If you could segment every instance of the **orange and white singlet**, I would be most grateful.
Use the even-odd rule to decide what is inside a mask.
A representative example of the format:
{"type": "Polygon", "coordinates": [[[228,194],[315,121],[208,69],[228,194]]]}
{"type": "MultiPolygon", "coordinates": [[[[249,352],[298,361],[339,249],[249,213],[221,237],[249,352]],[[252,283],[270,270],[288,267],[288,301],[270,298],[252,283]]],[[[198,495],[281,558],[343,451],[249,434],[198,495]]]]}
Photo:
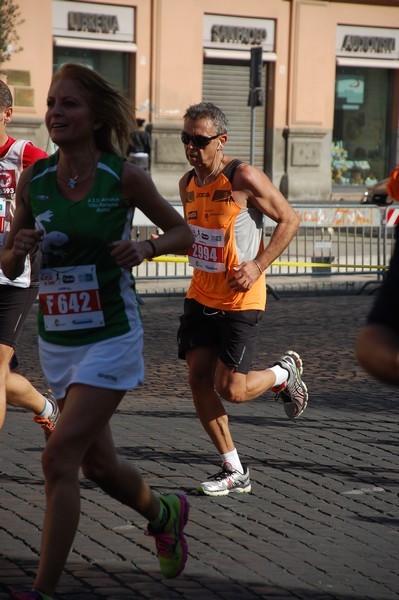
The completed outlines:
{"type": "Polygon", "coordinates": [[[265,310],[266,294],[265,274],[261,276],[247,292],[235,292],[228,286],[228,281],[235,273],[234,268],[243,262],[253,260],[263,249],[263,215],[256,207],[242,208],[234,201],[231,182],[235,171],[241,162],[237,159],[230,162],[213,183],[199,188],[195,182],[194,171],[189,179],[183,204],[186,219],[195,237],[195,241],[189,252],[189,263],[194,269],[193,277],[186,296],[210,307],[228,311],[257,310],[265,310]]]}

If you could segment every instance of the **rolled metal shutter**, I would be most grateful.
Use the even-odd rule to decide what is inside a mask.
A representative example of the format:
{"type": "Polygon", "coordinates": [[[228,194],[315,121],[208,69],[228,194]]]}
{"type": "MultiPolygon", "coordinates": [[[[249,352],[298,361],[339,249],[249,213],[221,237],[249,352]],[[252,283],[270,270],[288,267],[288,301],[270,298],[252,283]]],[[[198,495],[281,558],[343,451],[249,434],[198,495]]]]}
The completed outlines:
{"type": "MultiPolygon", "coordinates": [[[[232,62],[218,62],[208,59],[203,66],[203,90],[202,94],[204,102],[211,102],[219,107],[226,115],[229,121],[228,140],[225,147],[226,154],[239,158],[248,164],[250,160],[251,126],[251,109],[248,105],[250,71],[249,62],[236,61],[232,62]]],[[[255,107],[254,112],[255,125],[254,138],[254,164],[263,170],[264,166],[265,130],[266,72],[266,66],[264,63],[262,71],[262,82],[264,102],[263,106],[255,107]]]]}

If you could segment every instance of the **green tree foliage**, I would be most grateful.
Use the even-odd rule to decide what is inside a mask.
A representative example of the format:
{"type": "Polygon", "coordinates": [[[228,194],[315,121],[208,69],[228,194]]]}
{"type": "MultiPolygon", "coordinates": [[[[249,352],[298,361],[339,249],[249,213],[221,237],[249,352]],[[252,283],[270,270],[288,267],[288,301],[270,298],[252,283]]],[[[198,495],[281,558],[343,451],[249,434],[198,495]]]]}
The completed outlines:
{"type": "Polygon", "coordinates": [[[19,6],[15,4],[13,0],[0,0],[0,64],[5,62],[10,59],[11,54],[21,51],[22,49],[19,45],[19,37],[17,31],[17,27],[21,25],[24,21],[21,17],[19,6]]]}

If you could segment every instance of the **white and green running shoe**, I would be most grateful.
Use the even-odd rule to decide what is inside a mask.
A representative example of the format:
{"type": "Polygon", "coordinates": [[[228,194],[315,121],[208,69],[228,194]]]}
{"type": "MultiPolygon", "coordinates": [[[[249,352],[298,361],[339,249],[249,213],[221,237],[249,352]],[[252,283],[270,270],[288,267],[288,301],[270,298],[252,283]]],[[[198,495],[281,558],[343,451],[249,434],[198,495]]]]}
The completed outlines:
{"type": "Polygon", "coordinates": [[[242,493],[251,493],[251,484],[249,476],[249,470],[245,469],[244,473],[240,473],[239,471],[232,469],[228,463],[224,463],[221,470],[217,474],[201,484],[197,489],[197,493],[212,496],[223,496],[227,495],[231,492],[242,493]]]}

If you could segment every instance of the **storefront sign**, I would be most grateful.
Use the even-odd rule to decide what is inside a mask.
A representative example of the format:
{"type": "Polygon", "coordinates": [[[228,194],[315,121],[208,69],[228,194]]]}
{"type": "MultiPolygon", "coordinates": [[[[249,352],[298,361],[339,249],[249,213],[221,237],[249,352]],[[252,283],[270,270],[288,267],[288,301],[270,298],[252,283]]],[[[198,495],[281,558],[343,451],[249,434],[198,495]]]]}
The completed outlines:
{"type": "Polygon", "coordinates": [[[336,49],[337,56],[346,57],[390,59],[399,60],[399,29],[378,28],[370,27],[359,27],[343,26],[339,25],[337,28],[336,49]]]}
{"type": "Polygon", "coordinates": [[[218,43],[235,43],[255,45],[261,45],[267,39],[267,30],[264,28],[254,28],[222,25],[220,24],[214,24],[211,29],[211,41],[218,43]]]}
{"type": "Polygon", "coordinates": [[[273,52],[275,41],[275,21],[271,19],[246,18],[221,15],[206,14],[204,17],[204,30],[203,34],[204,40],[204,48],[239,50],[247,51],[252,46],[262,46],[263,52],[273,52]]]}
{"type": "Polygon", "coordinates": [[[376,36],[371,37],[367,36],[345,35],[342,46],[342,50],[353,52],[376,53],[391,53],[395,51],[395,38],[384,38],[376,36]]]}
{"type": "Polygon", "coordinates": [[[97,13],[72,12],[68,12],[68,31],[82,31],[98,33],[110,33],[115,34],[115,32],[119,31],[119,25],[117,15],[95,14],[97,13]]]}
{"type": "Polygon", "coordinates": [[[107,4],[99,4],[84,2],[65,1],[61,0],[53,3],[53,35],[57,36],[90,40],[110,40],[118,42],[134,42],[134,9],[130,7],[114,6],[107,4]]]}

